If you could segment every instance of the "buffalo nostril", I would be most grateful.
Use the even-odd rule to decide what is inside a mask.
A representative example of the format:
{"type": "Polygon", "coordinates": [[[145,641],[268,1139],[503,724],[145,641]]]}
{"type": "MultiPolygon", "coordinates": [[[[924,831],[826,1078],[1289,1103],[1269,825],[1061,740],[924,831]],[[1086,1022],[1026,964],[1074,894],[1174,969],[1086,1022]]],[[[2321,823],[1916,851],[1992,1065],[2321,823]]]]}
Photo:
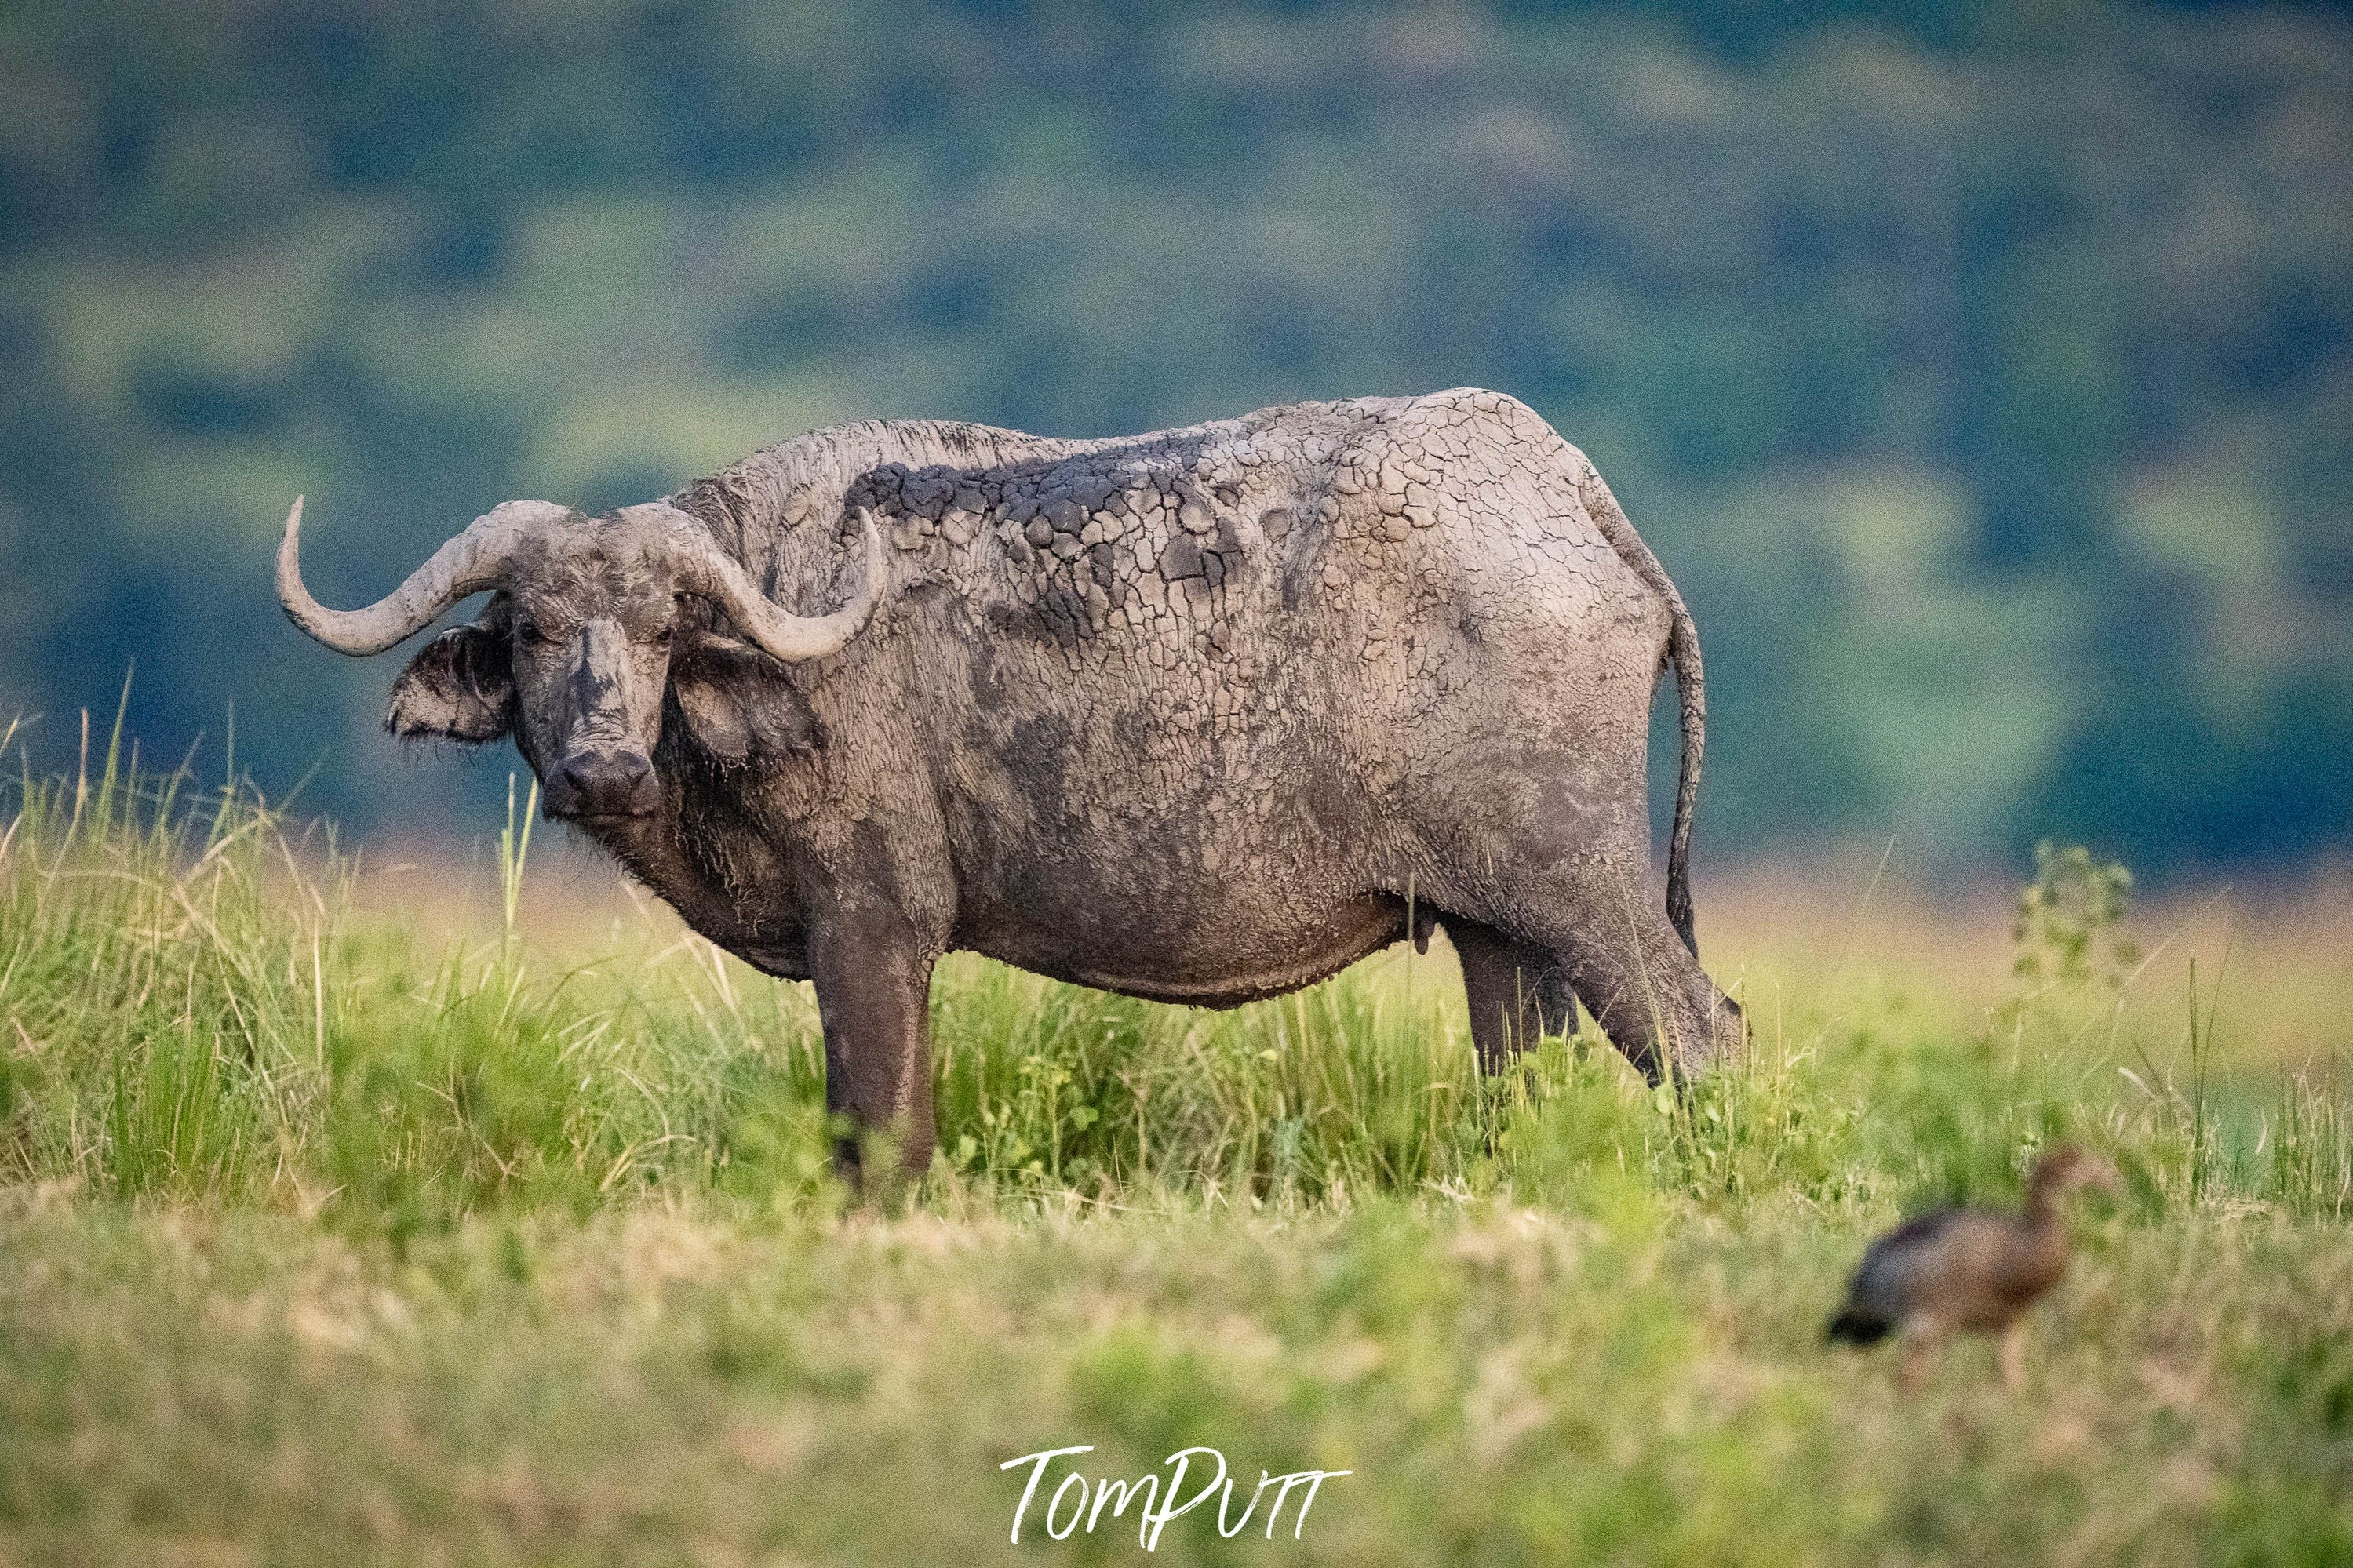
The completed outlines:
{"type": "Polygon", "coordinates": [[[645,808],[644,796],[653,771],[649,759],[636,751],[612,753],[581,752],[561,761],[556,770],[573,805],[569,814],[594,816],[636,813],[645,808]]]}

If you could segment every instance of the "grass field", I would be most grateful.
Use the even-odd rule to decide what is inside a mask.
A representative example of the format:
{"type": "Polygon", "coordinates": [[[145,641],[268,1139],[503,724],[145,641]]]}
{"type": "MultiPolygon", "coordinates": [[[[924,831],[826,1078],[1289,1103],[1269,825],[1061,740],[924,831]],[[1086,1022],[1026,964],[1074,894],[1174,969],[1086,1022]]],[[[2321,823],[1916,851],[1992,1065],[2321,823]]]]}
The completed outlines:
{"type": "Polygon", "coordinates": [[[510,840],[470,882],[441,865],[377,865],[241,797],[94,762],[79,780],[22,782],[0,815],[0,1563],[923,1563],[1145,1558],[1139,1507],[1049,1540],[1050,1497],[1067,1474],[1141,1479],[1187,1445],[1216,1447],[1239,1475],[1229,1524],[1262,1472],[1349,1471],[1223,1540],[1215,1501],[1167,1520],[1151,1557],[1176,1563],[2337,1563],[2353,1560],[2353,993],[2344,889],[2183,901],[2124,918],[2097,861],[2054,857],[2016,934],[2014,897],[1933,902],[1860,869],[1736,879],[1702,900],[1710,964],[1746,996],[1757,1041],[1747,1063],[1678,1093],[1649,1089],[1591,1034],[1552,1042],[1504,1079],[1476,1079],[1451,959],[1395,952],[1310,993],[1222,1015],[1144,1005],[955,958],[934,990],[942,1153],[922,1194],[892,1214],[847,1207],[827,1173],[814,1002],[722,956],[586,863],[510,840]],[[1826,1352],[1818,1332],[1862,1242],[1905,1210],[1951,1195],[2009,1199],[2032,1149],[2063,1135],[2097,1146],[2125,1176],[2122,1200],[2088,1200],[2075,1272],[2036,1319],[2025,1386],[2005,1394],[1986,1345],[1961,1345],[1917,1397],[1898,1394],[1885,1357],[1826,1352]],[[1082,1445],[1050,1469],[1010,1542],[1027,1454],[1082,1445]]]}

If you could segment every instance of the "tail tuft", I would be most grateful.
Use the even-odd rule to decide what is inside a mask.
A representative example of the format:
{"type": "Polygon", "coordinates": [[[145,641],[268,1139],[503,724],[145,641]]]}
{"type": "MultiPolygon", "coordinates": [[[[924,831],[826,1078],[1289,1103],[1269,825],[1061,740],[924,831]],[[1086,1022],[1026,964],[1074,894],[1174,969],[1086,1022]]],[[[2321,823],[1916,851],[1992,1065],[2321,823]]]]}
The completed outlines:
{"type": "Polygon", "coordinates": [[[1831,1319],[1824,1331],[1825,1342],[1843,1342],[1858,1346],[1867,1346],[1877,1342],[1891,1331],[1892,1326],[1886,1320],[1867,1315],[1850,1309],[1831,1319]]]}
{"type": "Polygon", "coordinates": [[[1696,630],[1679,595],[1669,584],[1668,590],[1673,628],[1669,646],[1669,660],[1676,675],[1680,712],[1682,752],[1670,844],[1666,910],[1671,922],[1695,959],[1698,954],[1689,878],[1690,842],[1704,742],[1704,687],[1696,630]]]}

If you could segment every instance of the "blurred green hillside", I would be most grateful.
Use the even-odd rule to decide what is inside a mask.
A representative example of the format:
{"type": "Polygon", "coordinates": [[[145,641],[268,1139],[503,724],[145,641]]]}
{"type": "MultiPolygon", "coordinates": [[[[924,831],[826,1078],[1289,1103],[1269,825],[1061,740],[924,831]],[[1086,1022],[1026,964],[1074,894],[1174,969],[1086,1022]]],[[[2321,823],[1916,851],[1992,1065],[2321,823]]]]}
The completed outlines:
{"type": "Polygon", "coordinates": [[[1712,676],[1706,856],[1889,835],[1956,858],[2004,855],[2045,831],[2088,838],[2156,872],[2301,857],[2353,840],[2353,31],[2342,9],[2067,5],[1229,7],[571,3],[16,3],[0,17],[0,713],[37,710],[52,760],[136,665],[129,730],[174,754],[236,712],[237,764],[280,791],[318,763],[308,803],[378,828],[433,825],[508,768],[400,762],[375,726],[395,666],[337,660],[284,626],[267,586],[268,547],[295,491],[311,496],[312,584],[332,603],[372,596],[479,511],[517,494],[605,505],[657,495],[775,438],[848,416],[962,416],[1064,435],[1123,432],[1298,398],[1488,384],[1523,395],[1594,456],[1695,607],[1712,676]]]}

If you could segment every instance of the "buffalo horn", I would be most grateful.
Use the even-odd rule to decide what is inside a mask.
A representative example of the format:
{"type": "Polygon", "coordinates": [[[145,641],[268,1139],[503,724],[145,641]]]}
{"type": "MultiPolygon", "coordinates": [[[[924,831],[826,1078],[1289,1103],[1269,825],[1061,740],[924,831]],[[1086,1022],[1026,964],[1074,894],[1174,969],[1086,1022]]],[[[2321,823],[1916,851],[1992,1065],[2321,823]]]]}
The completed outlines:
{"type": "Polygon", "coordinates": [[[277,588],[282,605],[296,626],[322,645],[347,655],[364,656],[383,652],[420,630],[448,606],[473,593],[495,587],[503,563],[530,529],[565,517],[565,510],[549,502],[522,500],[502,503],[445,542],[393,593],[366,608],[341,612],[321,605],[306,589],[299,567],[299,533],[304,500],[298,496],[290,510],[277,563],[277,588]]]}
{"type": "Polygon", "coordinates": [[[796,663],[827,657],[847,645],[864,626],[879,601],[886,573],[886,556],[871,513],[863,516],[866,552],[864,578],[859,592],[843,606],[820,617],[799,616],[780,607],[755,585],[740,563],[721,549],[701,524],[683,513],[671,510],[679,547],[680,587],[719,606],[745,637],[781,662],[796,663]]]}

